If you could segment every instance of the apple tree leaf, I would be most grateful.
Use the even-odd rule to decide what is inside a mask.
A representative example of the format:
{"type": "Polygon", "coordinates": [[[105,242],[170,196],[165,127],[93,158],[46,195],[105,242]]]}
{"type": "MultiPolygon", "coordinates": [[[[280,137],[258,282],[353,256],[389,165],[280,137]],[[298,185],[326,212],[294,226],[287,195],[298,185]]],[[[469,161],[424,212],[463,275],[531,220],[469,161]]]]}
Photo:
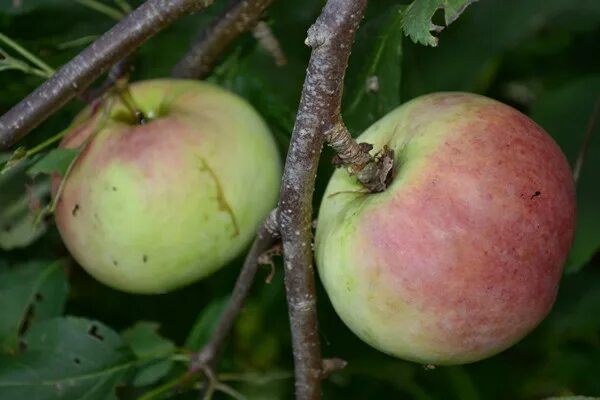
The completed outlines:
{"type": "Polygon", "coordinates": [[[382,10],[381,14],[371,19],[359,30],[345,81],[346,83],[343,112],[345,121],[351,132],[360,133],[384,114],[400,104],[401,65],[402,57],[402,32],[401,25],[402,17],[399,6],[395,5],[390,8],[382,10]]]}
{"type": "Polygon", "coordinates": [[[32,166],[28,170],[28,174],[34,176],[38,174],[48,174],[57,173],[64,175],[70,165],[79,153],[79,149],[55,148],[50,151],[32,166]]]}
{"type": "Polygon", "coordinates": [[[575,240],[567,262],[566,271],[573,272],[578,270],[587,263],[600,248],[600,189],[598,185],[600,166],[600,123],[596,116],[596,123],[591,122],[600,98],[600,75],[595,75],[577,80],[555,90],[544,93],[533,107],[531,116],[537,122],[557,141],[573,167],[579,154],[587,129],[593,129],[580,175],[576,188],[577,198],[577,219],[575,240]]]}
{"type": "MultiPolygon", "coordinates": [[[[403,64],[403,93],[406,99],[437,91],[459,90],[486,93],[497,80],[500,69],[516,63],[524,63],[529,66],[528,72],[536,83],[546,75],[553,79],[568,66],[561,64],[552,69],[538,54],[543,51],[548,54],[561,54],[569,51],[569,44],[581,43],[578,38],[582,31],[597,29],[600,23],[600,1],[590,0],[574,2],[570,0],[547,0],[542,7],[539,0],[520,0],[516,2],[500,0],[486,0],[479,2],[462,15],[460,21],[444,34],[443,44],[434,49],[410,45],[404,46],[404,58],[411,60],[403,64]],[[548,35],[549,31],[560,40],[552,40],[548,35]]],[[[593,39],[587,49],[580,49],[585,54],[596,54],[593,39]]],[[[592,71],[596,64],[591,63],[580,63],[592,71]]]]}
{"type": "Polygon", "coordinates": [[[37,215],[43,208],[50,191],[50,185],[48,179],[32,181],[27,175],[25,171],[30,161],[24,160],[0,175],[0,249],[7,250],[28,246],[41,236],[46,230],[46,224],[42,221],[37,221],[37,215]]]}
{"type": "Polygon", "coordinates": [[[444,26],[435,25],[432,20],[433,16],[438,9],[443,9],[445,16],[445,26],[449,25],[456,20],[465,9],[476,0],[415,0],[409,5],[405,9],[402,16],[402,26],[406,35],[410,37],[414,42],[434,47],[438,45],[438,38],[431,34],[433,32],[440,33],[444,28],[444,26]]]}
{"type": "Polygon", "coordinates": [[[199,350],[207,343],[227,303],[228,297],[224,297],[213,300],[199,314],[185,342],[185,347],[191,350],[199,350]]]}
{"type": "Polygon", "coordinates": [[[45,400],[64,399],[111,400],[116,399],[115,386],[129,382],[137,360],[133,353],[118,334],[99,322],[77,317],[61,317],[48,320],[33,326],[23,340],[26,350],[17,356],[0,356],[0,398],[4,400],[15,400],[30,399],[45,400]]]}
{"type": "Polygon", "coordinates": [[[133,386],[140,386],[149,385],[155,383],[169,373],[173,365],[173,361],[169,359],[175,350],[175,345],[170,341],[162,336],[158,333],[159,325],[154,322],[139,321],[134,325],[123,332],[122,337],[127,342],[138,359],[142,359],[146,360],[139,368],[133,380],[133,386]]]}
{"type": "Polygon", "coordinates": [[[27,263],[10,266],[0,266],[0,309],[2,313],[0,320],[0,353],[17,353],[19,345],[19,339],[30,327],[39,322],[62,314],[68,293],[68,286],[67,279],[62,263],[58,261],[53,262],[43,261],[31,261],[27,263]]]}

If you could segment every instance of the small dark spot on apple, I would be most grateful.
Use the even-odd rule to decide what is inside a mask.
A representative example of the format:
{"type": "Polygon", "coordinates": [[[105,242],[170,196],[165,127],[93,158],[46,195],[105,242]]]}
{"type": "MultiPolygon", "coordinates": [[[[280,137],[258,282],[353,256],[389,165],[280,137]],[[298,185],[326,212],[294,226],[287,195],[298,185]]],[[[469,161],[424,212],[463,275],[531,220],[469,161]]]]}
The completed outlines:
{"type": "Polygon", "coordinates": [[[113,260],[113,264],[114,266],[118,266],[118,262],[115,260],[113,260]]]}
{"type": "Polygon", "coordinates": [[[97,325],[93,324],[89,327],[88,332],[88,334],[93,337],[103,342],[104,338],[99,332],[99,329],[97,325]]]}
{"type": "Polygon", "coordinates": [[[532,199],[541,195],[541,191],[535,191],[531,197],[531,199],[532,199]]]}
{"type": "Polygon", "coordinates": [[[112,188],[113,191],[117,191],[117,189],[114,185],[112,188]]]}
{"type": "Polygon", "coordinates": [[[74,357],[73,362],[74,360],[74,363],[79,365],[81,362],[79,358],[78,357],[74,357]]]}
{"type": "Polygon", "coordinates": [[[80,208],[79,204],[77,204],[73,207],[72,211],[72,215],[75,216],[76,216],[76,215],[80,208]]]}
{"type": "Polygon", "coordinates": [[[34,297],[37,302],[41,302],[43,299],[43,295],[41,293],[37,292],[36,292],[34,297]]]}
{"type": "Polygon", "coordinates": [[[148,256],[144,254],[143,257],[143,262],[146,263],[148,259],[148,256]]]}

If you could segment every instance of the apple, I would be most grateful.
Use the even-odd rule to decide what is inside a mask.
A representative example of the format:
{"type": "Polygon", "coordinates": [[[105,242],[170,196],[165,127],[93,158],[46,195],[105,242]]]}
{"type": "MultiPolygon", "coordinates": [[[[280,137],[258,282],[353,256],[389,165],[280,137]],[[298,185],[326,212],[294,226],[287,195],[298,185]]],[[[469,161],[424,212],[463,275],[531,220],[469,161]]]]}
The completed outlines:
{"type": "MultiPolygon", "coordinates": [[[[255,234],[257,227],[276,204],[281,173],[281,163],[276,145],[266,124],[252,107],[238,96],[211,84],[197,81],[164,79],[139,82],[129,86],[133,101],[148,120],[141,125],[117,97],[108,98],[100,108],[83,110],[62,142],[62,147],[83,149],[66,177],[55,209],[55,220],[66,247],[82,267],[98,280],[114,288],[133,293],[163,293],[188,284],[215,271],[240,253],[255,234]]],[[[53,187],[56,195],[60,179],[55,179],[53,187]]]]}
{"type": "Polygon", "coordinates": [[[446,365],[474,362],[502,351],[521,339],[542,321],[553,305],[564,263],[573,240],[575,219],[575,189],[569,165],[556,143],[535,123],[513,108],[488,98],[468,93],[436,93],[414,99],[389,113],[361,135],[357,141],[374,144],[375,151],[386,145],[395,151],[394,179],[383,193],[368,193],[343,169],[337,170],[330,181],[320,207],[315,242],[315,256],[320,277],[335,310],[348,327],[367,343],[383,352],[404,359],[427,364],[446,365]]]}

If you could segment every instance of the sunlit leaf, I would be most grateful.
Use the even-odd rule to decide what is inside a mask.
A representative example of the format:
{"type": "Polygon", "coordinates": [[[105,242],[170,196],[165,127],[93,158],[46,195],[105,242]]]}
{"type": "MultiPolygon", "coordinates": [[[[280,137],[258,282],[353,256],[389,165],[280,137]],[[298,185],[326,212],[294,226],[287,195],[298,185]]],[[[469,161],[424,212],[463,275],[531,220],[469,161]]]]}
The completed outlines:
{"type": "Polygon", "coordinates": [[[415,0],[404,10],[402,18],[402,26],[405,32],[414,42],[435,47],[438,43],[438,38],[432,35],[432,32],[439,32],[444,29],[444,26],[435,25],[432,21],[433,16],[438,9],[443,9],[445,17],[445,25],[447,26],[454,22],[466,8],[477,0],[415,0]]]}

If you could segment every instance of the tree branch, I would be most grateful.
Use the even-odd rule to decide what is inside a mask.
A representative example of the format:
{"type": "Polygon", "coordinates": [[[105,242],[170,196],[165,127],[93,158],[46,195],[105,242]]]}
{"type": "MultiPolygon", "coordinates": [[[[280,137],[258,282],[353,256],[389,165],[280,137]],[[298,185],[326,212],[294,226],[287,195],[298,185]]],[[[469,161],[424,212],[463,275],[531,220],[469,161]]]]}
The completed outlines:
{"type": "Polygon", "coordinates": [[[223,50],[237,37],[242,33],[252,29],[260,19],[264,11],[273,0],[237,0],[200,34],[196,42],[181,60],[173,69],[172,76],[177,78],[200,79],[207,75],[216,63],[223,50]]]}
{"type": "Polygon", "coordinates": [[[313,48],[304,84],[298,113],[285,166],[279,205],[279,220],[284,252],[285,280],[294,354],[296,387],[296,398],[302,400],[320,399],[322,366],[317,321],[312,249],[312,198],[317,166],[325,135],[339,120],[343,80],[354,36],[364,12],[366,0],[328,0],[316,23],[309,29],[306,44],[313,48]]]}
{"type": "Polygon", "coordinates": [[[209,6],[213,0],[148,0],[128,15],[81,53],[60,69],[57,73],[0,118],[0,149],[5,149],[19,140],[89,85],[108,68],[131,53],[152,36],[182,16],[209,6]]]}
{"type": "Polygon", "coordinates": [[[272,246],[279,239],[279,230],[277,220],[277,210],[273,210],[259,229],[255,240],[245,260],[244,264],[236,282],[230,298],[209,341],[200,352],[193,356],[190,368],[190,373],[192,374],[201,369],[207,368],[212,370],[215,368],[226,341],[245,300],[248,296],[258,268],[260,256],[272,246]]]}

